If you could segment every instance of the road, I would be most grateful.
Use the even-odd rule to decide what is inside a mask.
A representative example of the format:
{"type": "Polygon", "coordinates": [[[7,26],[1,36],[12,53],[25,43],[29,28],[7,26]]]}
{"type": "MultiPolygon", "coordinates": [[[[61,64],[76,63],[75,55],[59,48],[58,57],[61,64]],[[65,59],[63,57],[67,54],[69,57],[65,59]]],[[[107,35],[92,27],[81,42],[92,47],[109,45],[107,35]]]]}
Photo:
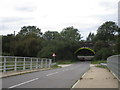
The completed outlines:
{"type": "Polygon", "coordinates": [[[2,80],[2,88],[71,88],[71,87],[83,74],[84,73],[89,69],[90,63],[91,62],[86,61],[88,62],[80,62],[67,67],[55,69],[45,71],[41,71],[32,73],[26,74],[15,76],[4,78],[2,80]]]}

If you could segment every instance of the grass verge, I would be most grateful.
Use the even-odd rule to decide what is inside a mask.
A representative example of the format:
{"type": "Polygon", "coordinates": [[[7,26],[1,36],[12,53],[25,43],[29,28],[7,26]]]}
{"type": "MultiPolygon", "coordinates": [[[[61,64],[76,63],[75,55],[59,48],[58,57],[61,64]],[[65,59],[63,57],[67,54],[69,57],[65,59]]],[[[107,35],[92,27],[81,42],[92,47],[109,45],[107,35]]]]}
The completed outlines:
{"type": "Polygon", "coordinates": [[[58,61],[57,64],[72,64],[76,62],[74,61],[69,61],[65,60],[67,61],[58,61]]]}
{"type": "Polygon", "coordinates": [[[93,64],[98,64],[103,63],[107,63],[107,60],[100,60],[96,61],[98,60],[94,60],[90,63],[93,64]]]}
{"type": "Polygon", "coordinates": [[[96,67],[108,69],[107,66],[99,65],[96,66],[96,67]]]}
{"type": "Polygon", "coordinates": [[[56,65],[51,66],[52,69],[58,68],[62,68],[63,67],[56,65]]]}

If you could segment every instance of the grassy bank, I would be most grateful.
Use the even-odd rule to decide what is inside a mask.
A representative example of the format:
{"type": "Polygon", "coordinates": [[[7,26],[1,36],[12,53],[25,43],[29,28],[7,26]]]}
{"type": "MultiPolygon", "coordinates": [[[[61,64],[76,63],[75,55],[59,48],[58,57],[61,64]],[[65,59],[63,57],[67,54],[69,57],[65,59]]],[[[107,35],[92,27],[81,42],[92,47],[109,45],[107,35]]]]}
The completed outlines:
{"type": "Polygon", "coordinates": [[[65,60],[67,61],[57,61],[57,64],[71,64],[75,63],[75,61],[71,61],[65,60]]]}
{"type": "Polygon", "coordinates": [[[103,63],[107,63],[107,60],[94,60],[90,62],[92,63],[90,64],[98,64],[103,63]]]}

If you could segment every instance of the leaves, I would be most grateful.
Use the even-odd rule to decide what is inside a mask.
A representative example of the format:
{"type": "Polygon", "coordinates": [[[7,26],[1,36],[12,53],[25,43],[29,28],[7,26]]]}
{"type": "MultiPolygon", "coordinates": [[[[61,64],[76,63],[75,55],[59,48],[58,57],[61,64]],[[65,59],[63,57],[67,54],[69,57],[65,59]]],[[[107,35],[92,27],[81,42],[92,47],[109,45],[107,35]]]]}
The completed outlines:
{"type": "MultiPolygon", "coordinates": [[[[35,26],[26,26],[22,27],[20,31],[16,36],[12,34],[11,35],[7,35],[2,37],[3,45],[2,44],[3,51],[3,55],[8,55],[23,56],[47,58],[53,58],[51,54],[56,53],[57,56],[56,57],[57,60],[69,60],[76,59],[74,53],[77,49],[83,47],[87,47],[91,48],[96,51],[95,59],[99,60],[101,59],[105,59],[109,56],[113,54],[120,54],[120,50],[118,50],[118,49],[120,45],[120,27],[119,29],[115,22],[110,21],[102,24],[97,30],[97,34],[96,34],[90,32],[87,38],[87,40],[81,40],[81,38],[82,38],[79,30],[73,27],[74,26],[64,28],[61,32],[53,31],[47,31],[43,34],[40,29],[35,26]]],[[[83,55],[87,55],[86,53],[83,55]]]]}

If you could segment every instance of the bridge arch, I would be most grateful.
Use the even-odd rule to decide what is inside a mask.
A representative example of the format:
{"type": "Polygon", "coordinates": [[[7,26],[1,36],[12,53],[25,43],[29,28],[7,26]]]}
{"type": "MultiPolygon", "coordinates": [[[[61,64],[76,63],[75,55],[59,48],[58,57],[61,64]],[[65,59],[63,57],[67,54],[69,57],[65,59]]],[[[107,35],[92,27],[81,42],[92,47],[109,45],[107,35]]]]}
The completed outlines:
{"type": "Polygon", "coordinates": [[[83,47],[78,49],[75,51],[75,54],[77,55],[77,59],[78,58],[81,60],[91,60],[94,56],[95,55],[95,51],[87,47],[83,47]]]}

